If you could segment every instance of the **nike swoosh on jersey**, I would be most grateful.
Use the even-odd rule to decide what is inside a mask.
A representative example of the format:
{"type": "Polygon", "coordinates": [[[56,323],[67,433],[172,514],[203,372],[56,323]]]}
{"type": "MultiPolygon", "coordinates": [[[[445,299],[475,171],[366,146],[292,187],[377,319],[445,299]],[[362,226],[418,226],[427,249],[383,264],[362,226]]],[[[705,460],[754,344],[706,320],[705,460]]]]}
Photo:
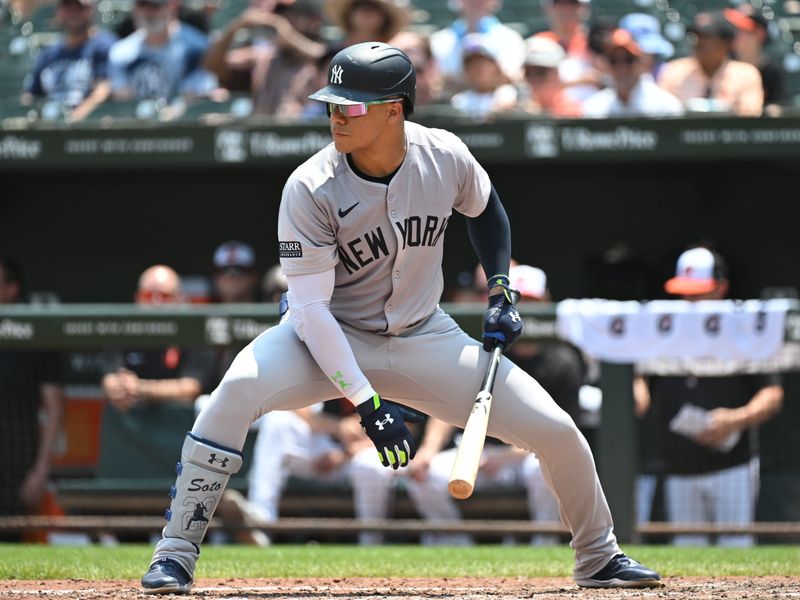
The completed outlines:
{"type": "Polygon", "coordinates": [[[359,203],[360,202],[357,202],[345,210],[344,211],[340,208],[338,211],[339,218],[343,218],[349,214],[359,203]]]}

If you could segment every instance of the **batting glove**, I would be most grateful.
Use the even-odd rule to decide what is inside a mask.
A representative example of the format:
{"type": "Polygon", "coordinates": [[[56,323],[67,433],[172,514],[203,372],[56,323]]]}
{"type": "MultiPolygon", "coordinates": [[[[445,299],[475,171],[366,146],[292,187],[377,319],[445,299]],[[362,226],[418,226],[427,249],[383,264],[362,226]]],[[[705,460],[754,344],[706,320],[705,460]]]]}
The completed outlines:
{"type": "Polygon", "coordinates": [[[491,287],[499,286],[503,288],[502,292],[489,297],[489,306],[484,315],[483,330],[483,342],[484,350],[491,352],[497,344],[503,344],[506,351],[520,335],[523,327],[521,318],[515,306],[519,293],[505,285],[496,281],[491,287]]]}
{"type": "Polygon", "coordinates": [[[422,416],[393,403],[384,400],[376,393],[372,399],[358,405],[357,409],[361,417],[361,424],[369,438],[373,441],[378,453],[382,465],[396,469],[407,466],[416,453],[416,442],[405,424],[405,420],[412,422],[419,422],[422,416]]]}

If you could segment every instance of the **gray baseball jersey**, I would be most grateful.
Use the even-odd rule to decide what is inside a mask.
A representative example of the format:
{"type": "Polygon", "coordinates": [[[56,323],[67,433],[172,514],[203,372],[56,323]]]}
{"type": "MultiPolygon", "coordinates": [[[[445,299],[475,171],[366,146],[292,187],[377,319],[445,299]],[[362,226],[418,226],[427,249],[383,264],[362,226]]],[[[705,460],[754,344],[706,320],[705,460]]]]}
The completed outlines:
{"type": "Polygon", "coordinates": [[[318,152],[292,174],[284,187],[278,222],[279,254],[285,275],[313,274],[335,268],[335,288],[330,305],[331,311],[338,320],[368,331],[396,334],[428,317],[434,312],[443,291],[442,264],[444,234],[453,209],[467,216],[478,216],[485,207],[490,191],[489,177],[459,138],[452,133],[407,122],[405,126],[407,151],[403,164],[388,185],[368,181],[354,173],[344,155],[337,152],[333,144],[318,152]]]}

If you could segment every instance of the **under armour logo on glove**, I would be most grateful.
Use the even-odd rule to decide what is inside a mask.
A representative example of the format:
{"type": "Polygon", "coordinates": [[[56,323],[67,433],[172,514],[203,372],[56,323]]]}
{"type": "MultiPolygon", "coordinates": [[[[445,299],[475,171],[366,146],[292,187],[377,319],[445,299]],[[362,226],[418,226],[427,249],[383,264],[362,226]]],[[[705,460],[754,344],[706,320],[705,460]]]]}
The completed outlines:
{"type": "Polygon", "coordinates": [[[521,318],[514,304],[514,298],[516,294],[514,290],[504,289],[503,292],[489,297],[489,306],[484,315],[483,332],[483,341],[484,349],[489,353],[499,342],[507,350],[520,335],[523,327],[521,318]]]}
{"type": "Polygon", "coordinates": [[[387,423],[391,424],[395,422],[394,421],[389,413],[386,413],[386,418],[382,421],[376,421],[375,424],[377,426],[379,431],[383,431],[384,427],[387,423]]]}
{"type": "Polygon", "coordinates": [[[379,395],[375,394],[372,399],[359,405],[357,409],[361,417],[361,424],[368,436],[373,442],[378,452],[381,463],[385,466],[395,469],[406,466],[416,453],[416,443],[404,421],[420,422],[425,416],[390,402],[381,399],[379,395]]]}

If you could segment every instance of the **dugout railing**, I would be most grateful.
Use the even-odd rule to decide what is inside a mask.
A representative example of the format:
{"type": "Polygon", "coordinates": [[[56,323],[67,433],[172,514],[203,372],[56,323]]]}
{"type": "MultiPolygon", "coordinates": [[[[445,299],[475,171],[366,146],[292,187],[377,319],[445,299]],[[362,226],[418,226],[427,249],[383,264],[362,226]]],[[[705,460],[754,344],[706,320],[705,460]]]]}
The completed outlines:
{"type": "MultiPolygon", "coordinates": [[[[67,379],[68,419],[73,429],[65,441],[81,448],[60,448],[70,456],[56,460],[55,497],[67,511],[67,517],[0,517],[0,531],[35,528],[90,531],[157,532],[163,524],[160,516],[167,504],[166,491],[174,481],[172,472],[183,434],[195,419],[192,407],[176,407],[171,415],[156,411],[131,427],[122,420],[108,420],[98,414],[104,403],[99,394],[99,380],[86,379],[92,365],[103,352],[127,347],[152,348],[181,344],[189,347],[218,346],[245,342],[277,321],[277,305],[189,305],[178,307],[141,308],[134,305],[54,305],[0,306],[0,349],[54,349],[64,354],[69,369],[83,373],[67,379]],[[105,433],[129,453],[104,453],[90,432],[101,426],[111,429],[105,433]],[[160,465],[152,471],[152,460],[160,465]]],[[[352,504],[347,486],[310,486],[300,483],[288,489],[281,506],[286,517],[260,528],[277,534],[333,536],[380,529],[404,539],[428,531],[465,531],[487,539],[564,531],[559,523],[539,523],[526,520],[527,507],[523,489],[513,488],[477,493],[463,504],[465,519],[459,523],[431,525],[417,519],[401,486],[391,522],[365,522],[352,519],[352,504]]],[[[797,539],[800,534],[798,521],[756,522],[748,526],[711,523],[695,524],[655,522],[636,523],[635,490],[637,443],[632,394],[633,364],[600,361],[598,383],[604,397],[592,446],[620,541],[653,539],[679,532],[722,533],[749,532],[771,540],[797,539]]],[[[556,305],[522,305],[526,337],[534,339],[560,338],[556,305]]],[[[472,335],[479,338],[484,304],[442,305],[472,335]]],[[[789,300],[784,341],[787,348],[795,349],[800,342],[800,305],[789,300]]],[[[246,492],[246,468],[231,481],[231,489],[246,492]]],[[[787,372],[797,370],[797,361],[791,358],[774,368],[787,372]]],[[[246,455],[252,450],[253,431],[244,450],[246,455]]],[[[214,528],[227,527],[217,519],[214,528]]]]}

